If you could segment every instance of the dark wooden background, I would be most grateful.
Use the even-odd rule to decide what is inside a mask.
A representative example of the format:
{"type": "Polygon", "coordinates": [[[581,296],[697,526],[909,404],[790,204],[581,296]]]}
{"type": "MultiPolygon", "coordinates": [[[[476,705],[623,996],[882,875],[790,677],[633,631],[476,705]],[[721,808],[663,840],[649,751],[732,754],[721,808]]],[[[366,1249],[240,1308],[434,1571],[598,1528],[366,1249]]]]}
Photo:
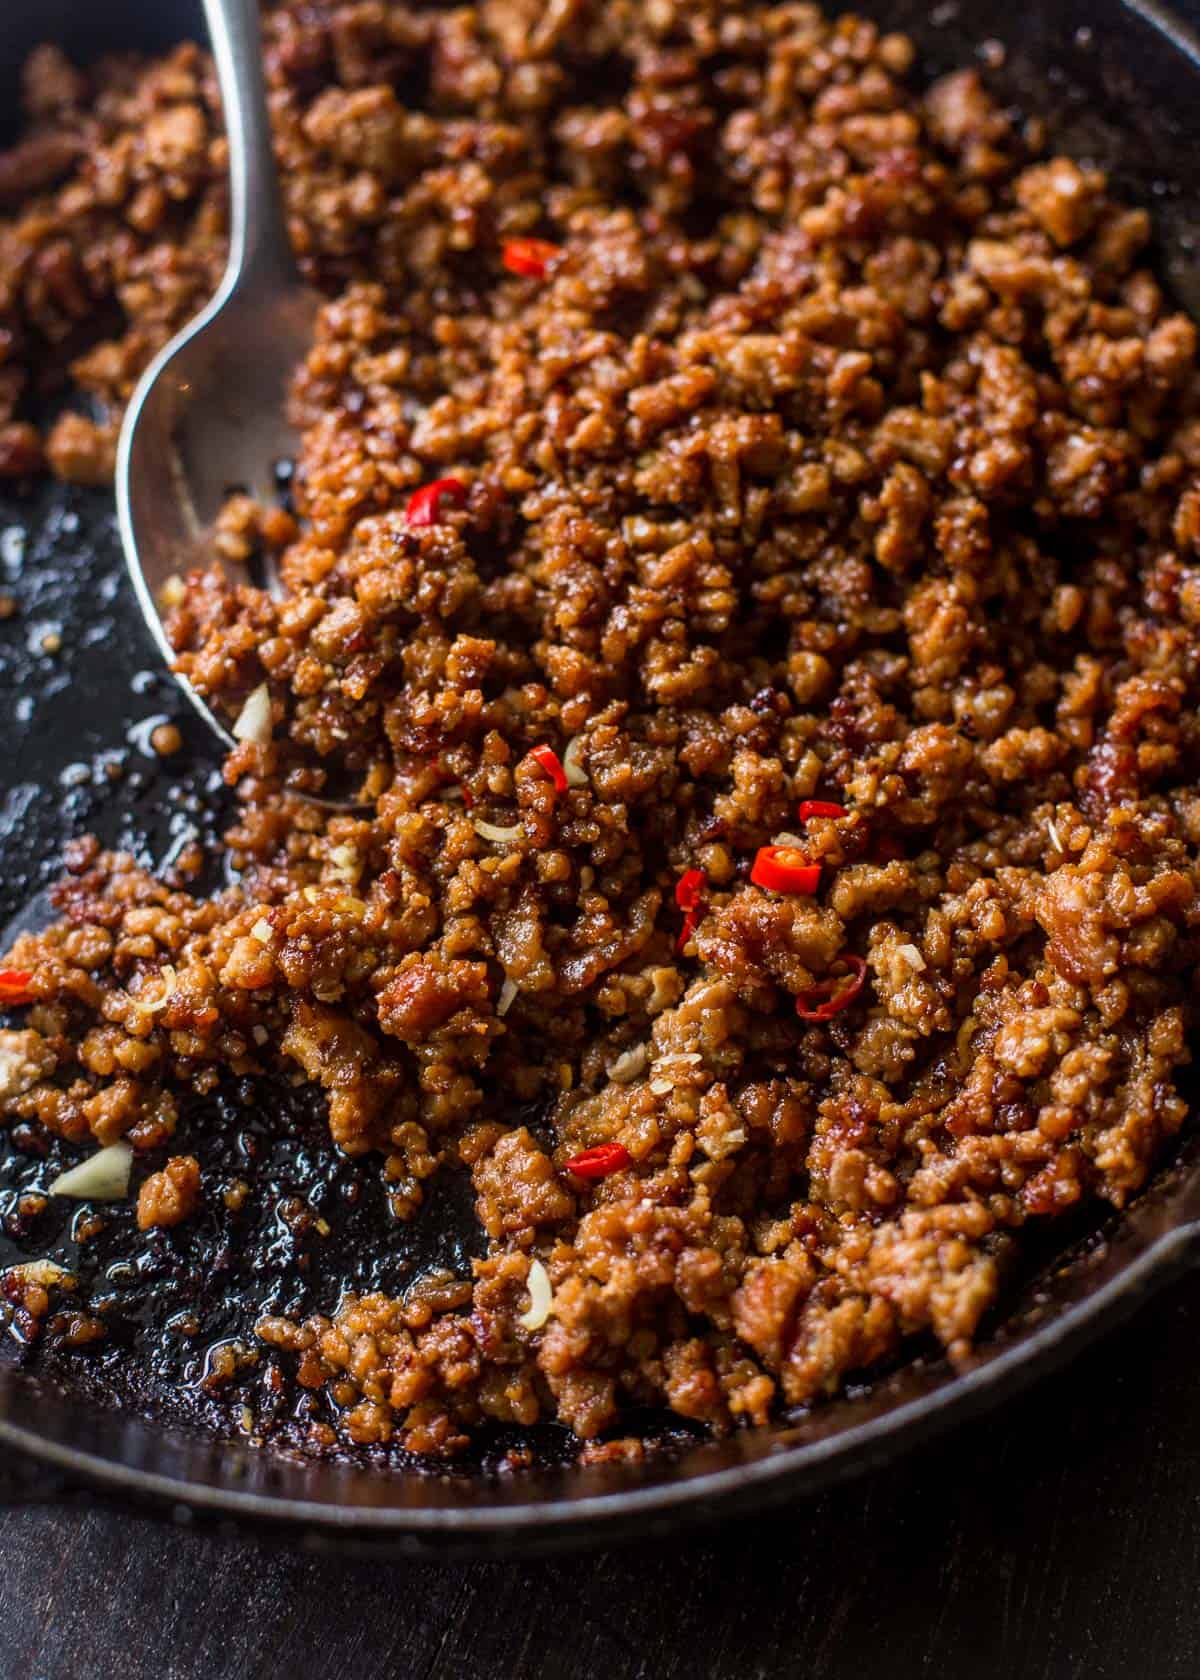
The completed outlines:
{"type": "Polygon", "coordinates": [[[377,1680],[533,1680],[737,1680],[794,1675],[809,1680],[894,1680],[943,1675],[960,1680],[1195,1680],[1200,1674],[1200,1279],[1177,1284],[1125,1328],[1029,1394],[886,1470],[781,1513],[667,1544],[521,1564],[386,1564],[299,1556],[95,1512],[20,1511],[0,1515],[0,1680],[377,1680]]]}

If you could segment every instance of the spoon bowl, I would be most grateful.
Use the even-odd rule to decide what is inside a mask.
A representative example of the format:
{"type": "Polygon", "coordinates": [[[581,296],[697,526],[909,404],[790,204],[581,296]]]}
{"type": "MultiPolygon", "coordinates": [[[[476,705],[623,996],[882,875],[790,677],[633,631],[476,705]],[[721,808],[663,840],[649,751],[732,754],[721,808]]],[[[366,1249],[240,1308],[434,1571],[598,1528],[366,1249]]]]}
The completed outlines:
{"type": "MultiPolygon", "coordinates": [[[[310,345],[320,298],[301,282],[291,251],[272,148],[256,0],[204,0],[226,120],[230,157],[230,254],[221,285],[212,300],[158,355],[143,375],[126,412],[118,447],[116,491],[120,531],[130,578],[151,634],[171,669],[176,656],[162,622],[160,603],[167,581],[199,566],[219,565],[235,581],[254,582],[278,592],[278,580],[268,564],[257,576],[220,558],[212,540],[213,522],[224,500],[237,489],[269,502],[277,491],[276,465],[291,456],[295,439],[285,417],[287,385],[310,345]]],[[[174,673],[191,702],[227,750],[235,744],[229,731],[189,681],[174,673]]]]}

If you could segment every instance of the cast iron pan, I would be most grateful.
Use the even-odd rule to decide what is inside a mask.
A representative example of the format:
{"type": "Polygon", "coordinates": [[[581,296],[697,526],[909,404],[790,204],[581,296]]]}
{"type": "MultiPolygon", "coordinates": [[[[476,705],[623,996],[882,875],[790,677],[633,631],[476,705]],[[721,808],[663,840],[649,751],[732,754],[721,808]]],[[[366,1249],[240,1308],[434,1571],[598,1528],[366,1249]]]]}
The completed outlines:
{"type": "MultiPolygon", "coordinates": [[[[877,1462],[1022,1385],[1131,1311],[1150,1291],[1200,1257],[1200,1132],[1190,1137],[1132,1210],[1100,1227],[1052,1232],[1053,1247],[1024,1263],[971,1366],[954,1374],[931,1348],[836,1402],[719,1443],[659,1419],[640,1420],[657,1443],[640,1466],[577,1468],[564,1432],[498,1433],[468,1463],[438,1474],[398,1459],[312,1460],[297,1449],[319,1401],[287,1389],[276,1401],[270,1446],[258,1449],[239,1429],[240,1402],[268,1403],[261,1366],[248,1365],[230,1389],[213,1389],[210,1350],[262,1307],[293,1312],[330,1304],[339,1280],[392,1289],[431,1264],[464,1269],[477,1240],[469,1193],[447,1181],[412,1228],[389,1223],[378,1184],[332,1155],[321,1114],[297,1094],[242,1082],[185,1113],[177,1149],[197,1127],[206,1172],[247,1177],[255,1188],[245,1215],[216,1214],[172,1232],[137,1233],[128,1209],[82,1249],[73,1242],[73,1208],[22,1219],[17,1195],[57,1165],[63,1146],[0,1132],[0,1265],[51,1251],[81,1269],[88,1287],[108,1293],[113,1334],[103,1351],[47,1359],[7,1338],[0,1355],[0,1501],[101,1499],[186,1521],[259,1529],[298,1543],[406,1554],[527,1551],[653,1533],[795,1497],[877,1462]],[[334,1227],[335,1267],[311,1229],[313,1208],[334,1227]],[[199,1326],[191,1336],[178,1327],[190,1311],[199,1326]]],[[[0,589],[18,598],[19,614],[0,625],[0,918],[35,914],[69,837],[92,831],[161,868],[189,837],[219,834],[225,809],[214,748],[163,675],[126,584],[109,496],[46,484],[21,497],[0,498],[0,589]],[[165,766],[149,750],[148,732],[167,715],[182,726],[187,748],[165,766]]],[[[1200,313],[1200,286],[1193,272],[1200,179],[1200,39],[1149,0],[1043,0],[1021,13],[1004,0],[859,0],[854,9],[916,35],[929,73],[971,62],[986,41],[1007,47],[1001,83],[1021,107],[1051,118],[1063,149],[1109,168],[1123,194],[1156,210],[1161,266],[1180,301],[1200,313]]],[[[115,47],[159,48],[202,31],[190,0],[127,0],[115,9],[66,0],[4,0],[0,8],[0,111],[12,110],[19,61],[37,40],[55,40],[80,62],[115,47]]]]}

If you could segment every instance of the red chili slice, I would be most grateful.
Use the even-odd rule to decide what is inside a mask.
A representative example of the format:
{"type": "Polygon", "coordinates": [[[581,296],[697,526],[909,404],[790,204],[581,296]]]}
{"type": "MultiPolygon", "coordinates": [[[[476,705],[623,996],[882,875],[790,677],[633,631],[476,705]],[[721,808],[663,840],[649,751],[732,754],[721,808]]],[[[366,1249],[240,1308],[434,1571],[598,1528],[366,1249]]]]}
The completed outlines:
{"type": "Polygon", "coordinates": [[[532,748],[527,756],[537,762],[551,779],[557,791],[567,792],[569,784],[564,768],[558,756],[549,745],[542,744],[532,748]]]}
{"type": "Polygon", "coordinates": [[[802,801],[798,808],[798,814],[801,821],[807,821],[813,818],[843,819],[848,815],[846,807],[836,802],[810,799],[802,801]]]}
{"type": "Polygon", "coordinates": [[[685,871],[676,884],[675,891],[675,903],[681,910],[692,911],[700,907],[707,882],[703,870],[692,868],[685,871]]]}
{"type": "Polygon", "coordinates": [[[32,975],[31,971],[5,969],[0,971],[0,1005],[15,1006],[25,1005],[33,1001],[28,988],[32,975]]]}
{"type": "Polygon", "coordinates": [[[840,959],[851,972],[848,977],[840,976],[825,980],[818,985],[801,992],[796,999],[796,1009],[799,1016],[806,1021],[824,1021],[832,1018],[851,1004],[862,990],[866,979],[867,965],[863,958],[845,952],[840,959]],[[842,990],[833,990],[840,985],[842,990]]]}
{"type": "Polygon", "coordinates": [[[467,487],[456,477],[445,477],[420,488],[411,495],[406,508],[406,521],[410,527],[429,527],[438,522],[439,503],[444,496],[460,504],[466,499],[467,487]]]}
{"type": "Polygon", "coordinates": [[[810,862],[797,847],[785,845],[773,845],[758,849],[750,876],[751,882],[772,891],[812,896],[816,892],[820,878],[820,865],[810,862]]]}
{"type": "Polygon", "coordinates": [[[530,237],[520,237],[507,240],[502,248],[502,263],[510,272],[523,276],[538,279],[545,279],[549,268],[562,253],[562,247],[549,241],[530,237]]]}
{"type": "Polygon", "coordinates": [[[565,1169],[586,1180],[599,1180],[631,1164],[631,1157],[627,1149],[620,1143],[609,1143],[592,1147],[567,1160],[564,1164],[565,1169]]]}
{"type": "Polygon", "coordinates": [[[685,914],[681,930],[677,940],[677,950],[683,951],[699,922],[707,881],[706,876],[702,870],[693,868],[685,871],[676,884],[675,891],[675,903],[685,914]]]}

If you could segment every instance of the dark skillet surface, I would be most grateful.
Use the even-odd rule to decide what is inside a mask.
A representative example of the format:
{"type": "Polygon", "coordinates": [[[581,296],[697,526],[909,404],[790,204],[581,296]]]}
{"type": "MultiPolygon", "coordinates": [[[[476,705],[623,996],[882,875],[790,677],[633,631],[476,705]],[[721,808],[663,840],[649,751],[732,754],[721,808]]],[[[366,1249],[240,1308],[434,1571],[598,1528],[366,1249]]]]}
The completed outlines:
{"type": "MultiPolygon", "coordinates": [[[[77,492],[41,491],[29,500],[0,506],[0,531],[27,528],[29,539],[2,538],[0,564],[13,567],[12,591],[23,605],[19,616],[0,626],[0,663],[9,686],[0,706],[8,726],[7,804],[0,829],[4,905],[14,910],[51,877],[63,838],[90,828],[157,863],[189,823],[212,826],[219,816],[207,743],[189,730],[192,752],[165,777],[138,742],[164,713],[182,722],[182,706],[165,683],[138,675],[151,665],[150,644],[119,584],[119,558],[106,499],[77,492]],[[65,638],[61,655],[40,655],[41,637],[56,630],[65,638]],[[124,772],[110,780],[120,758],[124,772]]],[[[219,1260],[232,1246],[248,1262],[252,1300],[273,1300],[271,1290],[322,1285],[313,1238],[273,1205],[234,1246],[218,1228],[136,1239],[120,1216],[92,1252],[106,1269],[119,1257],[151,1271],[158,1300],[152,1323],[130,1321],[124,1333],[145,1355],[141,1364],[90,1362],[95,1391],[140,1407],[164,1393],[157,1379],[200,1376],[193,1344],[161,1336],[160,1322],[191,1290],[202,1289],[214,1314],[201,1345],[230,1329],[230,1269],[219,1260]],[[295,1258],[309,1257],[309,1279],[297,1278],[295,1258]]],[[[1193,201],[1170,192],[1155,193],[1155,159],[1169,143],[1159,90],[1133,52],[1115,57],[1104,73],[1106,83],[1139,87],[1139,133],[1125,139],[1127,167],[1117,171],[1135,198],[1156,198],[1170,246],[1176,287],[1188,300],[1193,201]]],[[[370,1269],[381,1283],[428,1263],[462,1263],[467,1210],[460,1207],[454,1220],[421,1221],[414,1233],[388,1230],[387,1242],[371,1244],[370,1269]]],[[[318,1116],[296,1116],[297,1138],[266,1168],[275,1204],[302,1193],[341,1209],[341,1188],[322,1153],[318,1116]]],[[[1034,37],[1044,32],[1065,43],[1088,7],[1039,8],[1012,30],[1012,9],[990,3],[963,8],[983,35],[991,28],[1020,36],[1033,54],[1050,56],[1034,37]]],[[[1111,155],[1111,130],[1068,95],[1063,83],[1026,100],[1031,108],[1058,108],[1071,150],[1111,155]]],[[[255,1132],[254,1113],[265,1094],[251,1090],[229,1094],[241,1111],[229,1115],[230,1148],[240,1132],[255,1132]]],[[[181,1408],[196,1421],[214,1421],[210,1398],[188,1380],[181,1408]]],[[[25,1252],[46,1252],[48,1228],[0,1238],[25,1252]]],[[[925,7],[860,5],[903,23],[925,7]]],[[[942,60],[961,63],[964,47],[947,28],[942,60]]],[[[356,1229],[371,1217],[368,1209],[345,1216],[356,1229]]]]}

